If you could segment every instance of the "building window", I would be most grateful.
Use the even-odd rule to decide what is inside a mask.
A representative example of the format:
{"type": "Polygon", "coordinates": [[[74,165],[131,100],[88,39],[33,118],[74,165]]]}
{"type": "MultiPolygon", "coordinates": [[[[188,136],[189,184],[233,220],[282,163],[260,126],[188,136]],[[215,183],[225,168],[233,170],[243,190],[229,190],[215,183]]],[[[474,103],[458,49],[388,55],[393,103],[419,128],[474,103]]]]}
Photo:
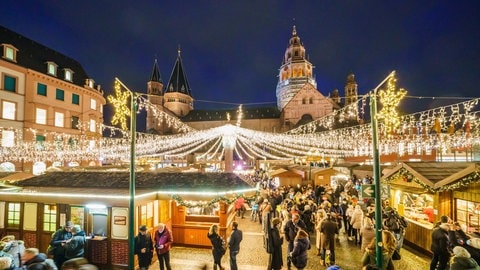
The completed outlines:
{"type": "Polygon", "coordinates": [[[36,150],[44,150],[44,145],[45,139],[46,139],[44,135],[36,135],[35,140],[36,146],[36,150]]]}
{"type": "Polygon", "coordinates": [[[6,46],[4,44],[4,58],[8,59],[8,60],[16,62],[16,49],[12,48],[14,47],[6,46]]]}
{"type": "Polygon", "coordinates": [[[55,113],[55,126],[58,127],[64,127],[64,113],[56,112],[55,113]]]}
{"type": "Polygon", "coordinates": [[[87,79],[86,82],[89,88],[93,88],[94,86],[94,80],[92,79],[87,79]]]}
{"type": "Polygon", "coordinates": [[[73,74],[72,70],[68,69],[64,69],[64,74],[65,78],[64,79],[68,81],[72,81],[73,79],[73,74]]]}
{"type": "Polygon", "coordinates": [[[16,79],[17,78],[13,77],[7,75],[4,75],[3,82],[3,89],[10,92],[16,92],[16,79]]]}
{"type": "Polygon", "coordinates": [[[45,84],[39,83],[37,85],[37,93],[38,95],[47,96],[47,86],[45,84]]]}
{"type": "Polygon", "coordinates": [[[74,104],[79,105],[80,101],[80,96],[77,94],[72,94],[72,104],[74,104]]]}
{"type": "Polygon", "coordinates": [[[10,130],[2,130],[1,146],[4,147],[14,147],[15,145],[15,135],[14,131],[10,130]]]}
{"type": "Polygon", "coordinates": [[[64,90],[60,89],[56,89],[56,99],[59,100],[64,101],[64,90]]]}
{"type": "Polygon", "coordinates": [[[77,116],[72,116],[71,119],[71,128],[74,129],[79,129],[79,117],[77,116]]]}
{"type": "Polygon", "coordinates": [[[46,231],[53,232],[57,230],[56,222],[57,216],[57,209],[56,205],[50,204],[46,204],[44,205],[43,224],[43,230],[46,231]]]}
{"type": "Polygon", "coordinates": [[[90,106],[91,104],[90,108],[93,110],[96,110],[96,100],[92,98],[91,101],[91,102],[90,106]]]}
{"type": "Polygon", "coordinates": [[[19,203],[8,203],[8,209],[7,220],[8,228],[19,228],[20,226],[21,206],[21,204],[19,203]]]}
{"type": "Polygon", "coordinates": [[[36,108],[36,114],[35,123],[40,124],[46,125],[47,121],[46,122],[47,116],[47,110],[39,108],[36,108]]]}
{"type": "Polygon", "coordinates": [[[53,62],[47,62],[47,73],[54,76],[57,76],[57,65],[53,62]]]}
{"type": "Polygon", "coordinates": [[[90,130],[92,132],[96,132],[96,121],[94,119],[90,119],[89,131],[90,130]]]}
{"type": "Polygon", "coordinates": [[[16,118],[16,103],[11,102],[7,101],[3,101],[2,104],[2,118],[5,119],[15,120],[16,118]]]}

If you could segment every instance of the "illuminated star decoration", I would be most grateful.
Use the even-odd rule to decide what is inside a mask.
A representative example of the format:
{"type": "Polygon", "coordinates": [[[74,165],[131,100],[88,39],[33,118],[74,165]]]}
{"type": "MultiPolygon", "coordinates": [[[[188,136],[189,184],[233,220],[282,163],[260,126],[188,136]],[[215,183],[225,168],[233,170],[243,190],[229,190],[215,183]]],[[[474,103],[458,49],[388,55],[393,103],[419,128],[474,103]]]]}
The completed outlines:
{"type": "Polygon", "coordinates": [[[395,84],[396,80],[393,76],[388,80],[387,89],[385,90],[381,89],[379,92],[380,101],[382,105],[382,110],[378,114],[378,119],[384,119],[385,130],[386,134],[390,134],[396,129],[400,126],[400,119],[397,110],[397,108],[400,102],[406,94],[407,92],[405,89],[401,88],[396,92],[396,86],[395,84]]]}
{"type": "Polygon", "coordinates": [[[127,130],[127,117],[130,117],[131,114],[130,109],[127,104],[128,104],[128,100],[130,96],[130,93],[126,91],[122,93],[120,82],[116,78],[114,86],[115,93],[115,97],[111,95],[108,96],[108,101],[113,105],[115,109],[115,113],[111,121],[112,125],[120,124],[120,125],[123,130],[127,130]]]}

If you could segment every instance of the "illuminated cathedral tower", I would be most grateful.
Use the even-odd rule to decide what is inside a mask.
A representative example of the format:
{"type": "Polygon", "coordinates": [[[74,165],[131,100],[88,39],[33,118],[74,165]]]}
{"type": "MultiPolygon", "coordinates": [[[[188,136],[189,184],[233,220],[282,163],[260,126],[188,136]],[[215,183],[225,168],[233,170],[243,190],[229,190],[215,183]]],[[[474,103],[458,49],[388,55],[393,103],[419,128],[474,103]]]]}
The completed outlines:
{"type": "Polygon", "coordinates": [[[313,66],[306,58],[305,48],[301,42],[296,30],[296,26],[293,26],[292,37],[290,38],[289,45],[286,50],[279,72],[279,78],[276,89],[277,105],[278,109],[282,111],[286,105],[300,90],[306,83],[310,83],[315,88],[317,87],[315,79],[313,77],[313,66]]]}
{"type": "Polygon", "coordinates": [[[348,106],[349,104],[357,102],[358,98],[358,85],[356,81],[355,80],[355,75],[351,72],[347,77],[346,83],[345,86],[345,99],[344,106],[348,106]]]}
{"type": "MultiPolygon", "coordinates": [[[[156,58],[154,64],[150,79],[147,83],[147,89],[148,99],[152,105],[156,107],[159,111],[163,111],[163,82],[160,73],[158,65],[156,58]]],[[[147,114],[146,127],[147,131],[152,131],[159,128],[161,124],[161,119],[160,121],[158,114],[157,116],[153,110],[147,110],[147,114]]]]}

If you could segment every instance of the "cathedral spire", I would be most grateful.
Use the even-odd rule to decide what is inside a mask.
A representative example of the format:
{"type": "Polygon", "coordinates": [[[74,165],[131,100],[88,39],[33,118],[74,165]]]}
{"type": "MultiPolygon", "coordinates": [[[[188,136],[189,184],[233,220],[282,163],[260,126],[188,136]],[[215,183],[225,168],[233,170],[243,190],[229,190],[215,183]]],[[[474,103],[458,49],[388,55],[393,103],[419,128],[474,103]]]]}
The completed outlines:
{"type": "Polygon", "coordinates": [[[150,81],[158,82],[163,83],[159,69],[157,61],[157,59],[155,59],[154,64],[150,78],[150,81]]]}
{"type": "Polygon", "coordinates": [[[177,51],[178,53],[177,58],[168,83],[166,88],[165,91],[167,93],[177,92],[191,96],[191,91],[187,78],[186,74],[184,70],[181,57],[181,53],[180,46],[179,46],[177,51]]]}

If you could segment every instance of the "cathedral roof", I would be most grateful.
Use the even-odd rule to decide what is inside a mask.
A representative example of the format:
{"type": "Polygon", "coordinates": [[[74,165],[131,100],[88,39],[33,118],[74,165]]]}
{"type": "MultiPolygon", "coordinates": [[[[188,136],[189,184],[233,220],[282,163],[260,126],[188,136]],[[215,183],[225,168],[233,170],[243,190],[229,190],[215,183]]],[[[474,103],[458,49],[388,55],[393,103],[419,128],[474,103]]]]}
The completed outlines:
{"type": "Polygon", "coordinates": [[[0,44],[9,44],[15,47],[18,51],[16,58],[16,64],[23,67],[54,77],[56,77],[47,73],[47,62],[52,62],[58,65],[57,74],[56,78],[61,79],[65,77],[64,75],[65,69],[69,69],[73,71],[72,83],[79,86],[83,87],[89,78],[80,63],[75,60],[52,49],[23,36],[0,25],[0,44]]]}
{"type": "Polygon", "coordinates": [[[190,87],[185,73],[181,59],[181,55],[180,54],[181,52],[179,48],[177,59],[165,91],[165,93],[170,93],[177,92],[188,95],[188,96],[192,96],[190,87]]]}
{"type": "MultiPolygon", "coordinates": [[[[227,114],[229,114],[232,121],[237,120],[237,114],[238,109],[219,109],[217,110],[193,110],[188,114],[180,119],[183,122],[212,121],[227,121],[227,114]]],[[[280,117],[280,113],[277,107],[269,107],[247,108],[243,107],[242,109],[243,115],[242,119],[267,119],[278,118],[280,117]]]]}
{"type": "Polygon", "coordinates": [[[150,77],[150,81],[153,81],[163,83],[161,75],[159,69],[157,61],[157,59],[155,59],[155,60],[151,76],[150,77]]]}

